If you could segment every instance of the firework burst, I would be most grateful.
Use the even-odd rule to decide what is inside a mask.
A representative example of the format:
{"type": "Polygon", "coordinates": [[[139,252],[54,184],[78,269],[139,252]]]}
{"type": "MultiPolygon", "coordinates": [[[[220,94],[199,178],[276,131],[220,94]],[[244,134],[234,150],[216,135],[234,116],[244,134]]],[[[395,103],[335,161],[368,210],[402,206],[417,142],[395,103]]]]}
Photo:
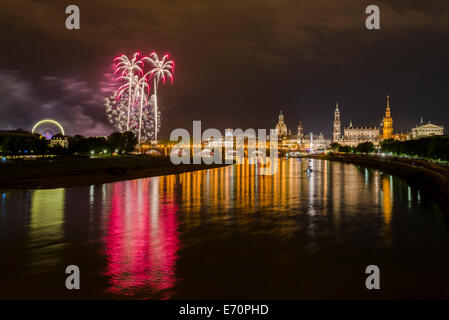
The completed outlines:
{"type": "Polygon", "coordinates": [[[127,131],[129,131],[130,118],[132,99],[132,93],[135,80],[136,74],[143,73],[142,67],[143,63],[142,59],[139,59],[140,53],[135,53],[130,60],[126,55],[122,55],[114,59],[116,63],[114,67],[114,74],[121,74],[116,80],[125,80],[126,83],[120,87],[118,91],[117,98],[119,98],[123,93],[126,89],[128,92],[128,99],[127,122],[127,131]]]}
{"type": "Polygon", "coordinates": [[[151,75],[154,81],[154,87],[153,85],[154,95],[154,104],[155,124],[156,122],[154,135],[155,137],[155,141],[157,141],[157,133],[159,129],[159,124],[158,126],[159,118],[157,94],[157,87],[160,80],[165,84],[167,76],[173,84],[174,65],[175,67],[174,61],[170,60],[168,54],[164,55],[161,60],[155,52],[154,52],[147,57],[144,57],[142,60],[149,61],[152,66],[151,75]]]}
{"type": "MultiPolygon", "coordinates": [[[[128,103],[129,99],[127,94],[122,94],[119,99],[114,95],[105,99],[106,116],[110,123],[120,132],[129,131],[133,132],[139,139],[139,143],[154,140],[155,125],[153,109],[154,101],[153,95],[149,100],[145,97],[142,99],[143,103],[141,104],[138,99],[133,98],[129,114],[129,123],[128,120],[128,103]]],[[[159,111],[158,118],[160,119],[161,115],[159,111]]],[[[161,121],[158,122],[159,130],[161,121]]],[[[140,94],[136,94],[137,97],[140,97],[140,94]]]]}
{"type": "Polygon", "coordinates": [[[132,58],[122,55],[115,59],[114,74],[119,75],[116,81],[119,85],[112,96],[105,99],[105,106],[107,118],[119,132],[128,131],[134,132],[138,139],[139,143],[146,141],[157,141],[157,134],[161,125],[161,115],[157,103],[157,87],[160,80],[165,83],[167,77],[173,82],[174,61],[168,60],[168,55],[164,55],[160,60],[155,52],[148,57],[140,57],[140,53],[135,53],[132,58]],[[152,65],[150,71],[144,74],[144,62],[147,61],[152,65]],[[151,96],[151,88],[154,92],[151,96]]]}

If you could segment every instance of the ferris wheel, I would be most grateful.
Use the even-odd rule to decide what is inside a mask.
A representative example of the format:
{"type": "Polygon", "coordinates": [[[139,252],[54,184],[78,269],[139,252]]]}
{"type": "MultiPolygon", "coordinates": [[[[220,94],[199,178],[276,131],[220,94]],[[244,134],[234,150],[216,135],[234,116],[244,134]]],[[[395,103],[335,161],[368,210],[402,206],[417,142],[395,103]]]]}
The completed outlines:
{"type": "Polygon", "coordinates": [[[64,130],[61,124],[54,120],[50,119],[45,119],[40,121],[35,124],[32,130],[32,133],[39,133],[39,134],[47,139],[51,139],[54,135],[59,134],[65,135],[64,130]]]}

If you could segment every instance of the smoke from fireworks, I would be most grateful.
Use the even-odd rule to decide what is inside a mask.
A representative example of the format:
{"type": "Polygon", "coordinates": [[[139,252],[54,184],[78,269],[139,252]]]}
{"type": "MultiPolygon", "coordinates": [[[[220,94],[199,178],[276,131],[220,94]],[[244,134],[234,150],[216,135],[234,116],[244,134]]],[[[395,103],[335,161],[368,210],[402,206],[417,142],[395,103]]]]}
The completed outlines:
{"type": "MultiPolygon", "coordinates": [[[[105,99],[106,115],[111,124],[120,132],[129,131],[133,132],[138,138],[140,133],[140,142],[150,141],[154,140],[155,124],[154,118],[154,114],[152,106],[154,102],[153,96],[148,102],[148,99],[144,97],[144,101],[141,113],[140,111],[140,104],[137,99],[132,99],[131,108],[128,108],[128,94],[124,93],[118,99],[115,95],[105,99]],[[129,115],[129,123],[128,120],[128,110],[130,110],[129,115]]],[[[158,124],[158,132],[160,128],[160,120],[158,124]]],[[[160,111],[157,117],[160,119],[160,111]]]]}

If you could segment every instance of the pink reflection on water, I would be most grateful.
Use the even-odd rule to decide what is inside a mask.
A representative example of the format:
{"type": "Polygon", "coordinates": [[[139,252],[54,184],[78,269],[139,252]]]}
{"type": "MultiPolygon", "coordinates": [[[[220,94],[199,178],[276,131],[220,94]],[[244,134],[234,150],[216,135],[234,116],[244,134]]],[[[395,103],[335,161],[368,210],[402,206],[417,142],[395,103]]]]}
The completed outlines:
{"type": "Polygon", "coordinates": [[[117,183],[112,185],[111,209],[105,237],[105,246],[107,262],[107,269],[106,274],[109,278],[110,285],[107,292],[119,295],[153,298],[169,298],[171,289],[176,281],[175,268],[179,243],[177,231],[177,213],[178,209],[175,203],[173,194],[168,194],[164,188],[164,177],[153,178],[117,183]]]}

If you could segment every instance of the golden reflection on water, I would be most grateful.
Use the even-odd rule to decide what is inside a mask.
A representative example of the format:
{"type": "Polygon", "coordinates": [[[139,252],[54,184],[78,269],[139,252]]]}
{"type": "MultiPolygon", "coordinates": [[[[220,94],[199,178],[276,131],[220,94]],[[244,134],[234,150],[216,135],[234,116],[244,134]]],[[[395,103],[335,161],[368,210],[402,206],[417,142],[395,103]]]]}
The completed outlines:
{"type": "Polygon", "coordinates": [[[331,211],[337,216],[350,208],[349,212],[353,213],[357,211],[357,207],[368,199],[379,204],[379,172],[362,175],[355,166],[350,166],[337,163],[331,164],[326,161],[314,161],[291,159],[285,161],[279,161],[278,173],[274,175],[259,175],[257,165],[252,165],[248,163],[202,171],[192,172],[180,174],[176,181],[181,185],[182,208],[184,212],[191,213],[201,211],[203,207],[207,207],[210,213],[222,213],[231,208],[236,208],[242,213],[250,213],[257,209],[271,209],[276,208],[278,212],[293,207],[306,200],[307,208],[300,208],[307,214],[326,214],[331,211]],[[312,172],[307,171],[308,166],[312,167],[312,172]],[[341,208],[343,203],[346,209],[341,208]]]}
{"type": "Polygon", "coordinates": [[[393,211],[393,177],[390,175],[383,175],[381,179],[382,181],[382,190],[381,194],[382,198],[382,204],[384,223],[383,232],[384,236],[382,240],[383,240],[383,244],[387,247],[391,246],[393,241],[392,236],[392,232],[391,223],[393,211]]]}
{"type": "MultiPolygon", "coordinates": [[[[349,220],[351,227],[357,217],[379,217],[383,223],[382,237],[386,245],[390,245],[394,203],[393,190],[399,186],[393,185],[393,178],[378,171],[335,162],[301,159],[279,160],[278,171],[275,175],[259,175],[260,167],[246,163],[207,170],[79,188],[26,191],[30,196],[30,207],[29,236],[35,249],[30,256],[31,266],[39,264],[53,265],[60,261],[63,249],[70,236],[70,224],[81,220],[87,222],[83,226],[88,234],[100,231],[106,260],[104,273],[109,278],[108,293],[133,296],[144,291],[162,292],[160,298],[170,298],[170,291],[178,281],[176,277],[176,265],[181,244],[179,235],[206,223],[215,223],[224,229],[231,224],[241,230],[249,230],[254,224],[261,225],[260,232],[274,234],[279,237],[288,237],[302,230],[309,238],[311,248],[318,246],[317,234],[324,229],[338,241],[340,227],[349,220]],[[326,223],[316,221],[326,217],[326,223]],[[320,223],[321,230],[315,224],[320,223]]],[[[408,209],[420,202],[420,194],[403,184],[408,209]]],[[[11,196],[10,192],[1,194],[1,217],[7,216],[8,200],[11,196]]]]}
{"type": "Polygon", "coordinates": [[[392,205],[393,201],[392,188],[392,177],[390,176],[383,176],[382,179],[382,189],[383,203],[382,201],[383,206],[384,222],[386,226],[389,226],[391,222],[392,216],[392,205]]]}

